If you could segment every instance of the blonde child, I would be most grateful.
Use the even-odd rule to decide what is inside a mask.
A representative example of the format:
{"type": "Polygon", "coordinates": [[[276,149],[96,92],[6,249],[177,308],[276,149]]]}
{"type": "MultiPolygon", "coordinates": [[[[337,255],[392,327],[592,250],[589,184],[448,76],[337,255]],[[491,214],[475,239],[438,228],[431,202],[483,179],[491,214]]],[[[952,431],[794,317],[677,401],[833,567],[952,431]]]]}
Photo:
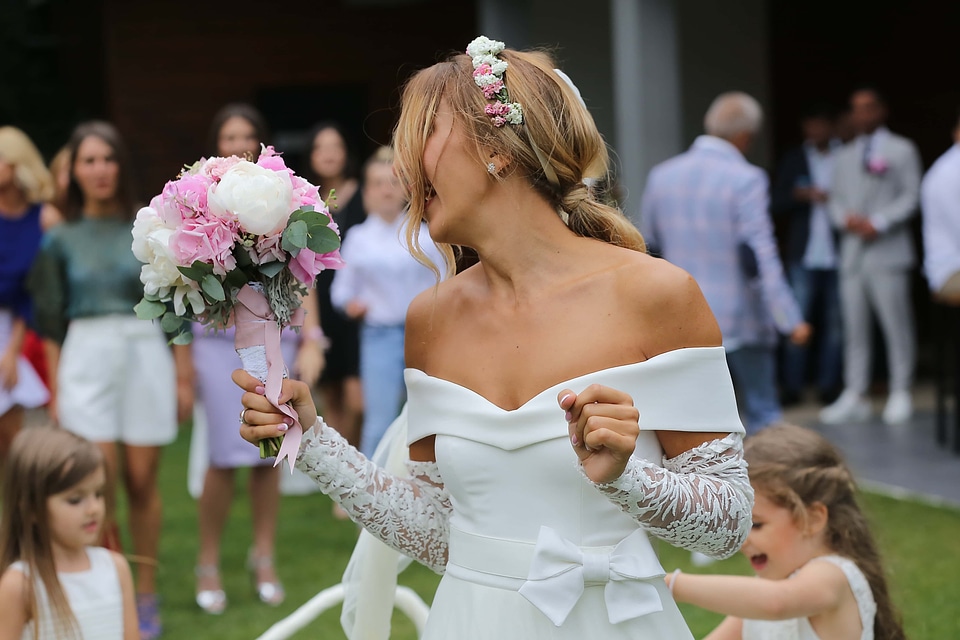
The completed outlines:
{"type": "Polygon", "coordinates": [[[744,450],[755,495],[752,530],[742,548],[758,577],[692,575],[675,572],[666,579],[677,601],[688,603],[729,616],[706,638],[712,640],[902,640],[905,636],[887,590],[881,559],[866,520],[857,503],[854,480],[838,451],[818,433],[796,426],[771,427],[747,439],[744,450]]]}
{"type": "Polygon", "coordinates": [[[93,545],[98,541],[105,514],[104,487],[106,480],[103,456],[97,446],[65,430],[52,427],[32,427],[22,431],[14,440],[6,466],[3,488],[3,512],[0,521],[0,628],[0,640],[82,639],[87,640],[137,640],[138,630],[132,575],[126,560],[119,554],[93,545]]]}

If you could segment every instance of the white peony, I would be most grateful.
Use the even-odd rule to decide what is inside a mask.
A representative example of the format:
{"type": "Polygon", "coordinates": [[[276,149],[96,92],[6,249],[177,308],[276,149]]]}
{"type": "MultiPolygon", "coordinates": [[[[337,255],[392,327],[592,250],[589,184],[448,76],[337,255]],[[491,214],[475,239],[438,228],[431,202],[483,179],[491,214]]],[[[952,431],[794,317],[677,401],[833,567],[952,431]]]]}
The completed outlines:
{"type": "Polygon", "coordinates": [[[165,225],[155,210],[149,207],[143,207],[137,214],[132,231],[133,240],[132,249],[138,260],[145,263],[141,270],[141,280],[148,295],[165,295],[172,286],[184,284],[183,277],[177,268],[177,264],[170,248],[170,239],[175,231],[165,225]]]}
{"type": "Polygon", "coordinates": [[[293,187],[289,173],[273,171],[243,159],[225,173],[219,183],[211,186],[208,192],[208,204],[211,212],[220,217],[235,219],[239,222],[242,231],[257,235],[266,235],[278,233],[284,228],[292,211],[293,187]]]}

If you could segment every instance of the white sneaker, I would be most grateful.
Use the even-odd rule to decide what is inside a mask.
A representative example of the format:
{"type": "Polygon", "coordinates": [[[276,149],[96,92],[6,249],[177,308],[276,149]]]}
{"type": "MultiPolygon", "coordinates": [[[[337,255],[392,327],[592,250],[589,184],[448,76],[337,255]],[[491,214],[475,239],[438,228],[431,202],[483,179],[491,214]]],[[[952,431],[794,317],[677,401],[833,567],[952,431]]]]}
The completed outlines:
{"type": "Polygon", "coordinates": [[[871,403],[859,394],[850,390],[844,390],[836,401],[820,411],[819,420],[822,424],[833,425],[856,422],[863,422],[870,419],[872,412],[871,403]]]}
{"type": "Polygon", "coordinates": [[[909,391],[891,391],[881,417],[885,423],[889,425],[899,425],[908,421],[912,415],[912,398],[909,391]]]}

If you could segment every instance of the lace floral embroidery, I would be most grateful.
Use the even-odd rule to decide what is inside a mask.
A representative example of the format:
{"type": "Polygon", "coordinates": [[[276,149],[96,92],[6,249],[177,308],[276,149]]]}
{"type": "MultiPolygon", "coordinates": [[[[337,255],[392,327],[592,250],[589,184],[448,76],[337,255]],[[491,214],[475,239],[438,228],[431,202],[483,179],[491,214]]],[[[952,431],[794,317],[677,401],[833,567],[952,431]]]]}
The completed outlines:
{"type": "Polygon", "coordinates": [[[296,466],[315,480],[323,492],[341,504],[350,517],[387,545],[423,563],[438,573],[443,573],[447,562],[449,531],[449,516],[452,510],[449,493],[445,490],[436,462],[408,462],[410,477],[402,478],[390,474],[367,459],[344,440],[340,434],[319,420],[304,436],[296,466]]]}
{"type": "Polygon", "coordinates": [[[671,459],[663,459],[663,467],[632,456],[622,475],[612,482],[594,485],[626,513],[631,515],[652,534],[674,545],[717,558],[730,557],[741,547],[751,527],[753,491],[748,478],[740,434],[731,434],[721,439],[702,444],[671,459]]]}

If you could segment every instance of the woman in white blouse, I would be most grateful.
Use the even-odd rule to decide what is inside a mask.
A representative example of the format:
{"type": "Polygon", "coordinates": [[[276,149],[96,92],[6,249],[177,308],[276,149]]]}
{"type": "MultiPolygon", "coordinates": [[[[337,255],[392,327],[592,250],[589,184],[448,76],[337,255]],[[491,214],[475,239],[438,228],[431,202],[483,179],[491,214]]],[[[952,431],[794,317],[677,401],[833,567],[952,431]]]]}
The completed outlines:
{"type": "MultiPolygon", "coordinates": [[[[362,322],[360,342],[360,371],[365,405],[360,450],[369,457],[389,425],[397,417],[404,400],[404,323],[408,306],[416,295],[436,284],[438,275],[418,262],[410,253],[402,236],[403,214],[406,205],[400,184],[393,170],[393,149],[382,146],[366,163],[362,197],[368,218],[352,229],[340,252],[347,265],[336,273],[331,290],[332,304],[351,318],[362,322]]],[[[420,245],[435,264],[442,265],[444,261],[423,225],[420,231],[420,245]]]]}

